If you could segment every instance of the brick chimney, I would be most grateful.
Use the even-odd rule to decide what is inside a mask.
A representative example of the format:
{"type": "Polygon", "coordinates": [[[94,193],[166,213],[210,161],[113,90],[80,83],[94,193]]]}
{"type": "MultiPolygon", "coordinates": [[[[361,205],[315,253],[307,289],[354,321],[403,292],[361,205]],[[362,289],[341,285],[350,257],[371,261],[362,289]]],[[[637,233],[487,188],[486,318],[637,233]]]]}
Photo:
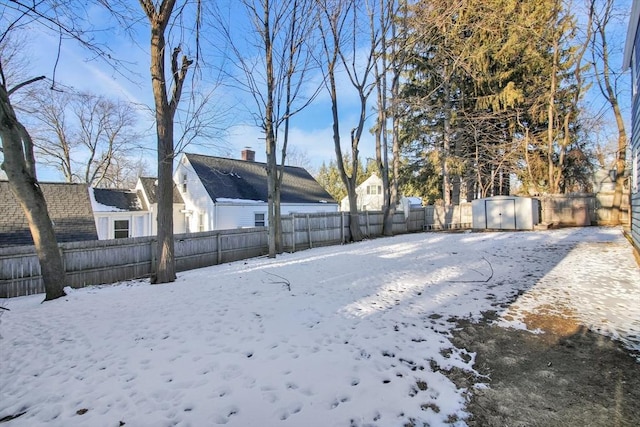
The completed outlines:
{"type": "Polygon", "coordinates": [[[255,160],[255,151],[251,150],[248,146],[241,152],[241,159],[245,161],[252,162],[256,161],[255,160]]]}

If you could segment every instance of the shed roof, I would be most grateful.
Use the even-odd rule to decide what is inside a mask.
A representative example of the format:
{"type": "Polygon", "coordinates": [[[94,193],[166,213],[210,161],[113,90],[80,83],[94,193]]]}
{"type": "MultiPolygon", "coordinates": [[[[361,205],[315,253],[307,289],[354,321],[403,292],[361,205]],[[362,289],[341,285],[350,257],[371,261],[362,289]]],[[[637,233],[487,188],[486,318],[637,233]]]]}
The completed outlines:
{"type": "MultiPolygon", "coordinates": [[[[97,240],[98,238],[87,185],[83,184],[59,183],[39,183],[44,195],[57,239],[58,243],[74,241],[97,240]]],[[[8,181],[0,181],[0,246],[34,245],[25,214],[10,190],[8,181]]]]}
{"type": "MultiPolygon", "coordinates": [[[[247,201],[260,201],[267,202],[267,176],[265,163],[216,157],[194,154],[184,154],[196,172],[213,202],[240,200],[247,201]]],[[[302,167],[285,166],[281,190],[281,203],[299,204],[336,203],[332,196],[302,167]]]]}

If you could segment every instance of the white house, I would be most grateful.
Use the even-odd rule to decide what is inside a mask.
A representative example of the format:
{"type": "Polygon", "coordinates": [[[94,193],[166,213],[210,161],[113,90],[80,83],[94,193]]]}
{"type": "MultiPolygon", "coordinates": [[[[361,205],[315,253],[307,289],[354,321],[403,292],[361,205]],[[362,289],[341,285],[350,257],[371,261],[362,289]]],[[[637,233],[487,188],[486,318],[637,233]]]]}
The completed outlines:
{"type": "MultiPolygon", "coordinates": [[[[194,154],[183,154],[174,173],[174,180],[185,204],[187,227],[190,231],[204,231],[268,225],[267,208],[267,184],[266,163],[255,162],[255,151],[243,150],[241,160],[216,157],[194,154]]],[[[303,167],[285,166],[281,190],[281,214],[327,212],[336,212],[338,207],[336,202],[303,167]]]]}
{"type": "MultiPolygon", "coordinates": [[[[384,200],[382,179],[375,174],[373,174],[356,188],[358,211],[378,211],[382,210],[384,200]]],[[[343,198],[340,205],[340,210],[346,212],[350,210],[350,206],[348,196],[343,198]]]]}
{"type": "MultiPolygon", "coordinates": [[[[144,178],[139,178],[135,190],[118,189],[88,188],[99,240],[157,235],[157,202],[155,194],[156,178],[144,178]]],[[[186,225],[183,200],[174,186],[174,233],[186,233],[186,225]]]]}
{"type": "MultiPolygon", "coordinates": [[[[153,177],[139,177],[135,189],[148,209],[148,214],[149,218],[147,235],[157,235],[157,217],[158,207],[156,194],[157,184],[157,178],[153,177]]],[[[186,233],[192,231],[187,228],[187,220],[186,222],[187,213],[185,209],[185,204],[183,198],[174,183],[173,192],[173,210],[174,232],[176,234],[186,233]]]]}
{"type": "Polygon", "coordinates": [[[148,211],[147,207],[136,192],[131,190],[115,189],[89,188],[90,198],[98,234],[100,240],[120,238],[137,237],[148,235],[149,224],[148,211]]]}

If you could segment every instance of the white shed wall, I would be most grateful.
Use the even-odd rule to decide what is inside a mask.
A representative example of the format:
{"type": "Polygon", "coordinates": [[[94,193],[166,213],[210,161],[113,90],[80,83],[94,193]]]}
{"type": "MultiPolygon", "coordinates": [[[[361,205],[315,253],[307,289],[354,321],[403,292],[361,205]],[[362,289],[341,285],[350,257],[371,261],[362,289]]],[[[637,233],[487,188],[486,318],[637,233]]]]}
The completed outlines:
{"type": "Polygon", "coordinates": [[[538,200],[524,197],[504,196],[497,196],[488,198],[472,200],[473,229],[481,229],[532,230],[534,226],[539,223],[538,205],[538,200]]]}

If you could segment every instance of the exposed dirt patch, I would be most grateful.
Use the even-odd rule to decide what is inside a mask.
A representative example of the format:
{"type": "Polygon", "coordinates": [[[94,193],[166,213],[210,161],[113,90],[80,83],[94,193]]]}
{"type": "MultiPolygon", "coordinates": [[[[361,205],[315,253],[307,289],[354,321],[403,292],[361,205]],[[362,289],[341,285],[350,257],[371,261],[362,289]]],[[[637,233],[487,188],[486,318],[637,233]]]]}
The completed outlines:
{"type": "Polygon", "coordinates": [[[502,328],[491,323],[496,313],[488,313],[480,324],[461,320],[452,340],[456,346],[477,353],[475,367],[480,374],[487,377],[473,378],[452,371],[456,383],[465,382],[471,391],[469,409],[471,416],[466,422],[472,426],[640,426],[640,363],[617,342],[591,331],[577,323],[569,311],[558,315],[559,307],[549,307],[536,313],[527,313],[525,320],[528,327],[541,333],[502,328]],[[476,382],[485,383],[488,387],[473,387],[476,382]]]}

